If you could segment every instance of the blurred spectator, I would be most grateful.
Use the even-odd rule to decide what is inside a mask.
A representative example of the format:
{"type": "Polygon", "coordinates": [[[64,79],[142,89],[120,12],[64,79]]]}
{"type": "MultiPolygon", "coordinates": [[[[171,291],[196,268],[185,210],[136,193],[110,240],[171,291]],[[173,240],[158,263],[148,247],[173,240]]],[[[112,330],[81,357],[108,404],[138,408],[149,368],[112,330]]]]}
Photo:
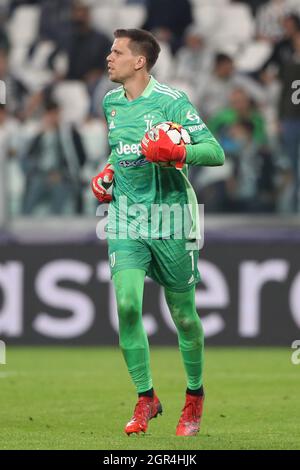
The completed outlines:
{"type": "MultiPolygon", "coordinates": [[[[68,81],[73,81],[84,82],[89,96],[91,116],[98,117],[102,117],[102,99],[107,91],[113,87],[108,81],[106,73],[106,58],[109,53],[111,46],[111,40],[105,35],[91,28],[89,7],[79,1],[75,1],[72,5],[71,18],[69,33],[65,35],[63,47],[67,57],[67,70],[65,74],[64,79],[68,81]]],[[[53,62],[56,58],[56,70],[62,79],[62,71],[64,66],[61,54],[61,47],[48,58],[52,61],[52,68],[55,64],[53,62]]]]}
{"type": "Polygon", "coordinates": [[[263,111],[268,121],[268,125],[269,133],[273,138],[278,130],[277,124],[278,120],[278,105],[281,88],[281,84],[286,74],[286,64],[291,62],[294,54],[294,45],[293,40],[300,31],[300,17],[294,14],[290,14],[283,17],[282,24],[284,32],[284,36],[278,43],[274,45],[273,51],[270,57],[263,66],[261,71],[259,73],[259,79],[264,89],[266,100],[266,105],[263,111]]]}
{"type": "Polygon", "coordinates": [[[94,80],[94,74],[101,76],[106,68],[106,59],[111,47],[111,41],[108,37],[92,28],[90,21],[90,11],[88,7],[79,2],[75,2],[72,12],[72,30],[70,38],[70,42],[67,46],[66,50],[69,63],[66,79],[73,80],[89,80],[89,76],[92,75],[94,80]]]}
{"type": "Polygon", "coordinates": [[[174,77],[174,61],[171,49],[169,42],[169,38],[168,31],[164,28],[159,28],[152,31],[159,43],[161,50],[157,61],[155,65],[152,70],[153,75],[158,81],[163,82],[170,82],[174,77]]]}
{"type": "Polygon", "coordinates": [[[194,175],[194,183],[199,199],[205,206],[206,212],[272,212],[275,208],[275,181],[276,171],[273,156],[268,148],[255,140],[253,122],[241,118],[219,129],[218,138],[226,154],[226,161],[224,166],[214,172],[209,168],[202,168],[198,175],[194,175]]]}
{"type": "Polygon", "coordinates": [[[93,176],[98,173],[101,168],[107,164],[107,156],[109,152],[107,138],[107,127],[105,119],[89,119],[80,127],[80,133],[87,155],[87,159],[81,173],[82,179],[87,183],[84,188],[83,193],[84,213],[86,214],[95,215],[97,203],[90,189],[90,182],[93,176]]]}
{"type": "Polygon", "coordinates": [[[284,33],[282,23],[282,19],[288,14],[293,12],[300,14],[300,5],[299,0],[270,0],[267,4],[262,6],[259,10],[257,16],[257,33],[259,38],[267,39],[267,40],[275,42],[280,41],[284,33]]]}
{"type": "Polygon", "coordinates": [[[271,65],[276,67],[278,73],[280,74],[284,64],[290,60],[294,52],[294,48],[293,41],[294,38],[300,30],[300,17],[294,14],[290,14],[283,17],[281,24],[283,29],[283,38],[275,45],[271,56],[264,65],[262,69],[267,69],[271,65]]]}
{"type": "Polygon", "coordinates": [[[173,54],[180,47],[185,29],[189,25],[193,22],[191,6],[189,0],[147,0],[146,6],[147,14],[146,20],[143,26],[143,29],[150,30],[154,30],[158,28],[164,28],[165,30],[166,37],[171,46],[173,54]]]}
{"type": "Polygon", "coordinates": [[[255,137],[255,129],[252,121],[245,119],[240,119],[231,126],[227,127],[220,139],[227,157],[232,160],[234,169],[232,175],[228,180],[226,186],[226,196],[223,208],[227,211],[232,212],[269,212],[274,210],[275,204],[275,170],[271,153],[265,146],[261,146],[255,137]]]}
{"type": "MultiPolygon", "coordinates": [[[[197,105],[201,114],[226,150],[227,159],[224,166],[219,168],[191,168],[192,181],[208,211],[274,211],[274,178],[277,186],[276,205],[278,211],[300,211],[299,194],[300,103],[300,87],[299,30],[300,0],[261,0],[245,1],[254,11],[258,11],[258,33],[272,42],[273,52],[261,69],[250,67],[241,68],[252,75],[238,73],[239,59],[245,49],[239,51],[236,62],[228,47],[228,41],[221,39],[221,53],[216,54],[212,49],[213,37],[243,37],[244,26],[223,20],[217,25],[215,20],[222,9],[213,2],[203,3],[208,15],[201,24],[202,3],[193,0],[195,24],[189,0],[124,0],[122,6],[131,3],[143,3],[147,11],[146,28],[152,30],[160,41],[162,53],[153,73],[158,79],[185,91],[197,105]]],[[[106,92],[115,86],[108,79],[106,72],[106,58],[111,46],[111,39],[91,28],[89,5],[101,14],[103,2],[99,0],[0,0],[0,80],[5,82],[7,91],[6,109],[0,107],[0,164],[6,162],[6,170],[1,166],[1,187],[7,182],[10,193],[10,213],[19,213],[21,201],[25,213],[35,213],[47,207],[51,213],[79,212],[94,214],[95,202],[85,184],[107,158],[106,126],[103,119],[102,99],[106,92]],[[24,21],[19,22],[7,16],[20,6],[35,5],[35,21],[31,27],[24,21]],[[50,97],[59,105],[49,103],[45,113],[44,104],[50,97]],[[39,36],[35,34],[40,11],[39,36]],[[22,167],[18,156],[22,148],[22,167]]],[[[105,2],[104,9],[109,19],[117,10],[117,1],[105,2]]],[[[246,47],[255,51],[256,42],[247,42],[246,47]]]]}
{"type": "Polygon", "coordinates": [[[7,52],[9,51],[9,46],[10,46],[8,37],[2,25],[1,24],[1,19],[0,22],[0,50],[3,50],[7,52]]]}
{"type": "Polygon", "coordinates": [[[289,159],[292,171],[292,210],[296,212],[300,211],[300,134],[300,31],[293,37],[293,53],[290,60],[286,61],[281,69],[282,87],[282,92],[280,101],[279,112],[281,123],[282,137],[285,151],[289,159]]]}
{"type": "Polygon", "coordinates": [[[213,116],[208,122],[208,126],[213,133],[218,136],[226,129],[233,126],[242,120],[246,120],[250,122],[253,127],[253,131],[252,133],[254,141],[258,144],[263,144],[266,142],[267,138],[264,119],[261,113],[258,109],[255,103],[245,91],[244,89],[236,88],[232,92],[230,98],[230,105],[213,116]]]}
{"type": "Polygon", "coordinates": [[[16,150],[17,146],[18,138],[17,133],[18,127],[18,122],[15,118],[10,117],[4,104],[0,104],[0,145],[1,149],[5,151],[4,153],[12,153],[12,149],[16,150]]]}
{"type": "Polygon", "coordinates": [[[0,105],[0,181],[1,187],[6,189],[6,195],[8,200],[7,211],[14,214],[20,214],[20,201],[24,190],[23,183],[23,176],[17,158],[18,151],[20,147],[21,142],[19,137],[20,133],[19,124],[17,120],[8,115],[5,105],[0,105]]]}
{"type": "Polygon", "coordinates": [[[213,64],[214,55],[208,44],[197,25],[192,25],[188,27],[184,36],[184,45],[177,51],[176,58],[176,70],[175,75],[176,79],[188,82],[192,87],[199,87],[199,82],[203,80],[204,76],[208,76],[211,72],[213,64]]]}
{"type": "Polygon", "coordinates": [[[201,113],[205,119],[209,118],[227,106],[232,90],[237,87],[245,89],[249,95],[259,103],[263,103],[265,98],[262,89],[257,82],[250,78],[240,74],[235,69],[233,59],[227,55],[222,53],[218,53],[215,58],[214,69],[212,74],[205,77],[202,82],[200,82],[197,92],[197,98],[196,102],[201,113]]]}
{"type": "Polygon", "coordinates": [[[266,122],[266,130],[268,135],[270,139],[277,141],[278,127],[278,104],[280,96],[281,90],[281,83],[278,79],[275,74],[267,70],[263,70],[259,75],[259,80],[263,90],[265,98],[265,103],[263,107],[261,107],[261,111],[263,115],[266,122]]]}
{"type": "Polygon", "coordinates": [[[80,179],[80,170],[86,159],[86,157],[79,134],[74,127],[63,126],[60,121],[59,110],[58,106],[53,102],[48,102],[46,108],[42,123],[42,127],[39,133],[31,141],[23,158],[23,167],[26,177],[26,186],[23,209],[24,214],[33,214],[43,201],[49,204],[49,213],[54,214],[59,214],[71,212],[82,212],[81,180],[80,179]]]}
{"type": "MultiPolygon", "coordinates": [[[[207,210],[234,212],[269,212],[275,209],[275,166],[272,154],[266,144],[267,138],[264,119],[254,102],[243,89],[235,88],[230,97],[230,106],[219,112],[209,120],[208,126],[218,139],[226,154],[226,164],[215,181],[213,177],[210,183],[203,186],[199,195],[204,202],[207,210]]],[[[209,170],[203,172],[202,181],[210,181],[209,170]]]]}
{"type": "Polygon", "coordinates": [[[43,0],[41,3],[40,30],[40,37],[54,41],[60,48],[64,48],[67,46],[71,33],[71,15],[73,0],[43,0]]]}

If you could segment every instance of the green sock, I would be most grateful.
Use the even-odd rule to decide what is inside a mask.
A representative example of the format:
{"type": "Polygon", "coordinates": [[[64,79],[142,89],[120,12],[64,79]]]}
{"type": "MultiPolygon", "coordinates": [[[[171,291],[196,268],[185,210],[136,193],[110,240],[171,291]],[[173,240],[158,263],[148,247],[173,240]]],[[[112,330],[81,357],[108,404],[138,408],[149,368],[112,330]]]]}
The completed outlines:
{"type": "Polygon", "coordinates": [[[192,390],[197,390],[202,386],[203,382],[204,343],[204,337],[202,325],[195,306],[195,287],[187,292],[181,293],[173,292],[165,288],[166,298],[172,317],[177,329],[179,342],[179,346],[187,376],[187,387],[192,390]]]}
{"type": "Polygon", "coordinates": [[[146,391],[152,388],[152,380],[150,371],[149,348],[139,349],[126,349],[122,348],[122,352],[130,375],[132,380],[136,387],[137,393],[141,393],[146,391]]]}

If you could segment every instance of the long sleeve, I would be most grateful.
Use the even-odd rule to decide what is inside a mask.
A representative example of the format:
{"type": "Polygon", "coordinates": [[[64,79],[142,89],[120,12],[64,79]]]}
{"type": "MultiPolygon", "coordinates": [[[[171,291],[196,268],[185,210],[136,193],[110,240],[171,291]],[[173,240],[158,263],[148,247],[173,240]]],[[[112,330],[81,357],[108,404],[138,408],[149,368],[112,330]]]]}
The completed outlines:
{"type": "Polygon", "coordinates": [[[187,154],[186,159],[186,163],[190,165],[209,166],[222,166],[225,161],[225,155],[223,149],[215,139],[211,138],[206,141],[191,145],[186,145],[187,154]]]}

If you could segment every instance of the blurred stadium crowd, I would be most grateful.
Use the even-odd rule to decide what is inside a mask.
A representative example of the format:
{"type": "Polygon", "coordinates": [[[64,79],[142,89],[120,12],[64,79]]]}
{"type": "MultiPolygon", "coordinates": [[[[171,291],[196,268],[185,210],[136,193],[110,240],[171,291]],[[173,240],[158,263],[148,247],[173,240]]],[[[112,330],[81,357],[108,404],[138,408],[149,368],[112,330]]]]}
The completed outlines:
{"type": "Polygon", "coordinates": [[[119,27],[142,27],[152,31],[160,41],[162,52],[153,74],[158,80],[184,90],[199,110],[200,114],[223,146],[227,157],[225,166],[218,168],[191,168],[190,175],[200,200],[209,212],[293,213],[300,212],[299,196],[300,126],[300,93],[296,92],[300,84],[300,0],[255,0],[251,1],[209,0],[30,0],[0,0],[0,80],[6,84],[6,101],[4,87],[0,88],[2,103],[0,107],[0,186],[6,190],[9,215],[68,214],[95,214],[96,204],[89,189],[89,180],[103,165],[108,155],[106,127],[101,104],[104,94],[116,85],[109,82],[106,73],[106,58],[111,46],[113,30],[119,27]]]}

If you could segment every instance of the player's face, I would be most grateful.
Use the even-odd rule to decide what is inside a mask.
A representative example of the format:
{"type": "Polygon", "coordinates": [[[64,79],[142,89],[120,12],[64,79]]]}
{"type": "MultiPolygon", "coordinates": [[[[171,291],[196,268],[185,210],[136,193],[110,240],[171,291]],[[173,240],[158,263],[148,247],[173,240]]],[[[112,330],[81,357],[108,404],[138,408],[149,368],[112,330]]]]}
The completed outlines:
{"type": "Polygon", "coordinates": [[[111,81],[124,84],[124,82],[135,75],[137,69],[137,65],[139,60],[139,56],[133,54],[132,50],[129,48],[130,38],[116,38],[112,46],[111,52],[107,58],[108,66],[108,74],[111,81]]]}

